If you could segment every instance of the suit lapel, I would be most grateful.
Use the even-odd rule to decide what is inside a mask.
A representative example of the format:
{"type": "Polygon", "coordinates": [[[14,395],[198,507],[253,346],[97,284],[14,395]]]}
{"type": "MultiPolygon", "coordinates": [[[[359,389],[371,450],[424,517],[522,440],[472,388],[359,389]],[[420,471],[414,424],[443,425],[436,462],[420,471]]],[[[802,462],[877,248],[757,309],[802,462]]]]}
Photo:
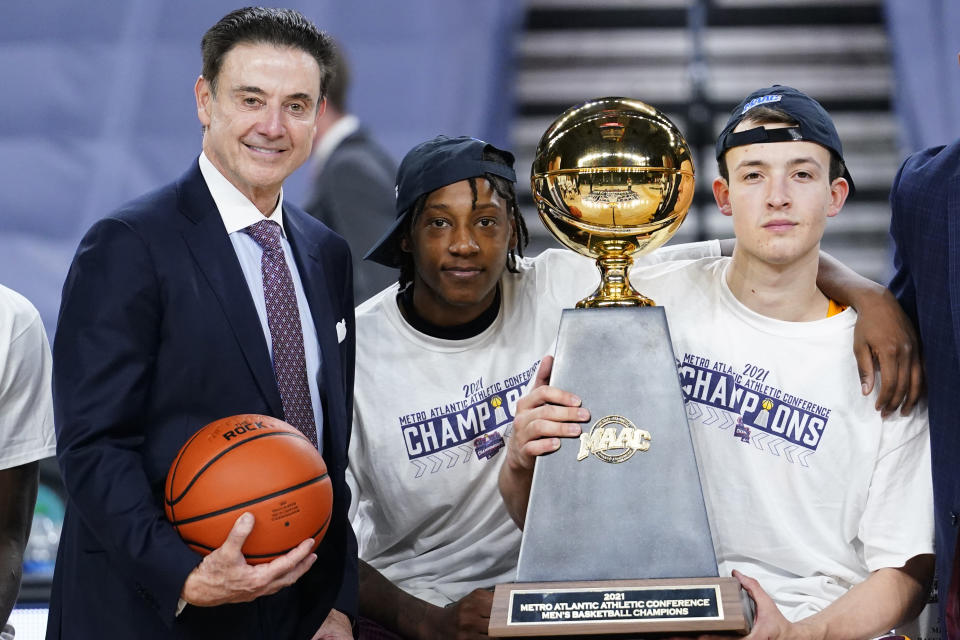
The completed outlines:
{"type": "Polygon", "coordinates": [[[947,220],[948,235],[947,244],[948,263],[947,284],[950,294],[950,308],[954,311],[951,313],[954,344],[960,357],[960,173],[953,172],[948,187],[947,209],[945,213],[947,220]]]}
{"type": "Polygon", "coordinates": [[[335,307],[328,284],[339,282],[343,274],[328,274],[319,251],[319,244],[308,229],[302,216],[307,215],[288,207],[284,207],[284,221],[296,264],[310,308],[316,331],[321,354],[321,387],[320,391],[325,413],[325,451],[338,451],[343,447],[336,442],[331,442],[329,438],[338,437],[346,424],[345,405],[342,386],[340,349],[335,325],[343,319],[334,315],[332,311],[335,307]],[[327,422],[335,429],[326,429],[327,422]]]}
{"type": "Polygon", "coordinates": [[[194,224],[186,226],[182,234],[199,268],[203,273],[217,298],[272,415],[282,416],[282,405],[262,328],[251,295],[232,244],[229,239],[216,206],[196,163],[182,180],[178,189],[180,211],[194,224]]]}

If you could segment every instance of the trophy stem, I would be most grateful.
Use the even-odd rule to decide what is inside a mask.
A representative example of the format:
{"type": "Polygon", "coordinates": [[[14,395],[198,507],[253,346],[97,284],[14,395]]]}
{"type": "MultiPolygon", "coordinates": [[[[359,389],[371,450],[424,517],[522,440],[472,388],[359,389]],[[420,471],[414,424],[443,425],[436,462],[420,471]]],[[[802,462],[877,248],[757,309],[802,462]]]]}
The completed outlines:
{"type": "Polygon", "coordinates": [[[628,271],[633,262],[633,258],[629,255],[624,253],[612,253],[602,255],[596,260],[597,266],[601,273],[602,280],[600,286],[591,295],[577,303],[577,308],[628,307],[637,306],[655,306],[655,302],[636,291],[629,282],[628,271]]]}

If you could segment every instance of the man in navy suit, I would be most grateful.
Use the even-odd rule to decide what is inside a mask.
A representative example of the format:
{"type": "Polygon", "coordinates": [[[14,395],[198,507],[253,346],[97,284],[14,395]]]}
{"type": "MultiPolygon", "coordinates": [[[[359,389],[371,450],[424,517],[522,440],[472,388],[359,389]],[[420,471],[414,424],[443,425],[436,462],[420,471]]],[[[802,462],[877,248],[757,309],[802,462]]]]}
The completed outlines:
{"type": "Polygon", "coordinates": [[[322,113],[331,42],[298,12],[248,7],[224,16],[203,38],[203,71],[194,88],[203,132],[203,153],[179,180],[128,204],[94,225],[81,242],[66,280],[54,349],[55,420],[58,433],[58,457],[69,498],[54,579],[47,638],[351,639],[356,608],[356,543],[346,517],[350,494],[344,480],[351,413],[354,357],[351,264],[347,243],[305,212],[283,201],[282,182],[308,158],[317,118],[322,113]],[[314,554],[309,539],[267,565],[248,566],[239,550],[254,524],[251,514],[239,517],[226,543],[203,558],[188,548],[163,516],[161,492],[167,469],[181,445],[206,422],[242,412],[268,414],[295,424],[319,443],[334,486],[334,515],[326,536],[314,554]]]}
{"type": "Polygon", "coordinates": [[[960,587],[960,570],[957,565],[958,526],[960,522],[960,427],[957,422],[960,405],[957,385],[960,380],[960,206],[960,140],[950,145],[930,148],[916,153],[906,160],[895,178],[891,193],[892,216],[891,234],[895,243],[894,261],[896,272],[890,287],[917,325],[923,346],[928,394],[936,532],[936,559],[942,638],[960,639],[960,608],[957,603],[960,587]]]}

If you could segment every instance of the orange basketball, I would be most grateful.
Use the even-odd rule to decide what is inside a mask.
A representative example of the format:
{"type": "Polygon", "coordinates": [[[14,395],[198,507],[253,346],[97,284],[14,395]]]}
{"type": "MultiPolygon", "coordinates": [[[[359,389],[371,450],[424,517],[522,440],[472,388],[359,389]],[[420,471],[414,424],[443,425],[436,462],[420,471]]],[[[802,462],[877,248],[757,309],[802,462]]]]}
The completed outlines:
{"type": "Polygon", "coordinates": [[[268,416],[251,414],[232,416],[218,420],[202,428],[184,444],[172,464],[166,479],[164,497],[166,515],[184,541],[197,552],[207,554],[222,544],[239,516],[246,511],[255,515],[255,524],[242,549],[248,562],[254,564],[267,562],[288,552],[305,539],[314,538],[314,550],[325,534],[330,521],[333,500],[332,487],[324,461],[317,450],[303,434],[284,422],[268,416]]]}

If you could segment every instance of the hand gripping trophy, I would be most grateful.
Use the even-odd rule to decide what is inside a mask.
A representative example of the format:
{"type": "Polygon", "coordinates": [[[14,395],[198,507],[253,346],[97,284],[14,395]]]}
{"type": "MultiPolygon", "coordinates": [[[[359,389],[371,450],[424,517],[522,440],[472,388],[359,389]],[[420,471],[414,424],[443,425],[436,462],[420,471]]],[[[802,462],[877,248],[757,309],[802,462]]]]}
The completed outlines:
{"type": "Polygon", "coordinates": [[[540,139],[532,169],[532,189],[541,220],[563,245],[598,262],[602,282],[595,292],[562,313],[551,384],[578,394],[596,421],[584,430],[578,447],[565,447],[536,461],[515,583],[497,586],[489,633],[496,637],[610,636],[704,632],[747,633],[752,622],[748,601],[735,578],[719,578],[700,482],[664,310],[632,288],[627,275],[634,257],[665,244],[682,224],[694,194],[694,168],[689,149],[679,129],[655,108],[634,99],[601,97],[570,108],[556,119],[540,139]]]}

